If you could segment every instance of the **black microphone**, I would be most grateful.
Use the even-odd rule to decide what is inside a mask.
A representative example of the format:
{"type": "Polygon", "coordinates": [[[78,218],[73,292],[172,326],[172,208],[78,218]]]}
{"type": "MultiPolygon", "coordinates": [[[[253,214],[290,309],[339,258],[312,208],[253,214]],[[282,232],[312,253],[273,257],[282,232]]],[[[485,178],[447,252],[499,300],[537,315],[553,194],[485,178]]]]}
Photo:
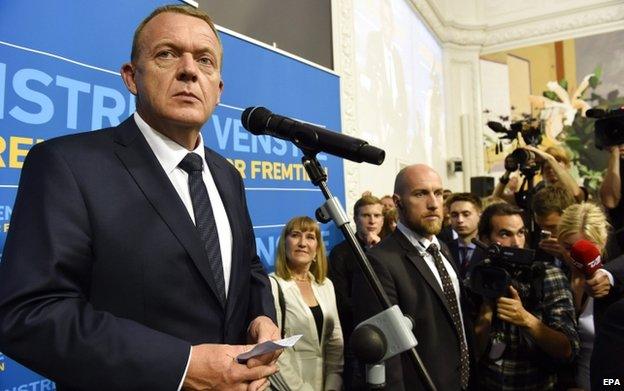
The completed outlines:
{"type": "Polygon", "coordinates": [[[488,127],[495,132],[500,133],[507,133],[510,131],[506,127],[499,122],[492,121],[488,121],[487,124],[488,127]]]}
{"type": "Polygon", "coordinates": [[[300,122],[287,117],[275,114],[263,107],[249,107],[243,111],[241,118],[242,124],[248,131],[256,135],[268,135],[293,142],[296,146],[303,150],[315,153],[324,152],[356,162],[365,162],[377,165],[382,164],[385,158],[385,151],[370,145],[365,141],[313,125],[300,122]]]}

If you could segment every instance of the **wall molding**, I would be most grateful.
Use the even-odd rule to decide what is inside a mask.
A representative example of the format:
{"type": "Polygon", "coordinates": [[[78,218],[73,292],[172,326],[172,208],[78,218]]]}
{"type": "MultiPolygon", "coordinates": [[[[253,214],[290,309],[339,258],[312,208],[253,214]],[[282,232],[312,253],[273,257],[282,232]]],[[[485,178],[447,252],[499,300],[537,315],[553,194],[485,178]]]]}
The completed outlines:
{"type": "MultiPolygon", "coordinates": [[[[335,69],[340,76],[342,127],[342,132],[353,137],[358,137],[357,122],[357,108],[356,104],[357,82],[355,56],[356,39],[354,29],[354,19],[353,0],[332,1],[332,14],[338,17],[332,17],[334,45],[334,59],[335,69]]],[[[344,159],[345,205],[348,216],[352,206],[360,197],[360,173],[358,164],[344,159]]]]}
{"type": "Polygon", "coordinates": [[[495,25],[480,24],[470,25],[456,23],[443,18],[434,0],[409,0],[413,6],[442,44],[450,43],[458,45],[481,46],[481,53],[489,53],[513,48],[538,44],[624,29],[624,4],[618,1],[586,6],[554,13],[550,13],[495,25]]]}

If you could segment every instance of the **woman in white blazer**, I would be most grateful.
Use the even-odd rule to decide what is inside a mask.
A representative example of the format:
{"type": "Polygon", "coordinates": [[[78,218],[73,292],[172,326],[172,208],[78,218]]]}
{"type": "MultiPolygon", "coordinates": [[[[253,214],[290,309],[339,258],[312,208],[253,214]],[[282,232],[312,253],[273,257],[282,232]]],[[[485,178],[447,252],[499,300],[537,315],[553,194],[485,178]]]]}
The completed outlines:
{"type": "Polygon", "coordinates": [[[318,224],[308,216],[292,218],[286,225],[281,234],[275,262],[275,271],[270,277],[277,315],[278,325],[286,337],[299,334],[303,335],[293,348],[285,349],[278,359],[280,371],[270,378],[273,390],[298,390],[333,391],[342,389],[343,347],[342,332],[338,315],[333,284],[326,276],[328,267],[325,249],[318,224]],[[280,306],[280,295],[283,301],[280,306]]]}

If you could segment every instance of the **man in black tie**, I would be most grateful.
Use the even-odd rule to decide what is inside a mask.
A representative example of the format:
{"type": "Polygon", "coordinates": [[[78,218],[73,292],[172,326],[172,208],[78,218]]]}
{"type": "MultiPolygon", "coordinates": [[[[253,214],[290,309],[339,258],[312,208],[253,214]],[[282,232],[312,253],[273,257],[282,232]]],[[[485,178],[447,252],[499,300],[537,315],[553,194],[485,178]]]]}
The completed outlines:
{"type": "Polygon", "coordinates": [[[0,348],[5,354],[58,383],[59,388],[90,390],[155,390],[200,389],[256,390],[268,386],[267,376],[278,370],[272,353],[239,365],[233,358],[252,347],[244,344],[279,338],[270,286],[265,270],[256,254],[255,241],[240,174],[227,160],[205,146],[200,130],[218,104],[223,86],[221,78],[222,46],[210,16],[191,6],[176,5],[159,7],[140,24],[135,33],[130,62],[122,66],[121,75],[129,91],[136,96],[136,113],[116,127],[49,140],[32,148],[25,162],[0,270],[0,348]]]}
{"type": "Polygon", "coordinates": [[[482,258],[482,251],[471,242],[472,239],[477,237],[477,229],[482,207],[481,200],[476,195],[469,193],[454,193],[446,200],[446,204],[449,210],[451,225],[458,234],[458,238],[447,243],[460,271],[461,280],[465,279],[467,271],[472,263],[482,258]]]}
{"type": "MultiPolygon", "coordinates": [[[[473,344],[472,329],[465,311],[463,289],[458,279],[459,271],[446,246],[434,236],[440,232],[442,221],[442,201],[443,189],[440,176],[427,165],[417,164],[402,169],[396,177],[393,197],[399,213],[399,220],[396,231],[368,252],[370,261],[392,304],[398,304],[402,311],[414,321],[413,331],[418,341],[416,348],[438,390],[466,390],[474,383],[471,349],[473,344]]],[[[425,387],[409,358],[402,356],[387,360],[386,377],[388,389],[397,390],[419,390],[425,387]]],[[[381,309],[360,272],[354,280],[354,294],[357,317],[362,320],[376,313],[381,309]]]]}

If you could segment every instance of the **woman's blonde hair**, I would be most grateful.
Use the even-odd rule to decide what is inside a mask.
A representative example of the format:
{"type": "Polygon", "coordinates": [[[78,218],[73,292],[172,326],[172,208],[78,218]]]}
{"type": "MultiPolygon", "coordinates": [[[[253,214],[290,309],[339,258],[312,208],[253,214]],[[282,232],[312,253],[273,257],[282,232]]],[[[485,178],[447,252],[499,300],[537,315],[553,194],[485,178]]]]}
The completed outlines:
{"type": "Polygon", "coordinates": [[[558,225],[558,237],[561,238],[578,233],[582,233],[585,238],[593,242],[604,249],[609,231],[611,227],[603,210],[597,205],[593,203],[586,203],[574,204],[564,210],[558,225]]]}
{"type": "Polygon", "coordinates": [[[288,266],[288,261],[286,255],[286,237],[294,230],[298,230],[302,232],[313,232],[317,240],[317,245],[315,258],[311,265],[309,270],[313,275],[317,283],[323,283],[327,275],[328,265],[326,254],[325,246],[323,241],[318,223],[309,217],[305,216],[300,216],[292,219],[288,222],[282,231],[278,245],[275,263],[275,272],[277,276],[289,281],[292,277],[291,272],[288,266]]]}

